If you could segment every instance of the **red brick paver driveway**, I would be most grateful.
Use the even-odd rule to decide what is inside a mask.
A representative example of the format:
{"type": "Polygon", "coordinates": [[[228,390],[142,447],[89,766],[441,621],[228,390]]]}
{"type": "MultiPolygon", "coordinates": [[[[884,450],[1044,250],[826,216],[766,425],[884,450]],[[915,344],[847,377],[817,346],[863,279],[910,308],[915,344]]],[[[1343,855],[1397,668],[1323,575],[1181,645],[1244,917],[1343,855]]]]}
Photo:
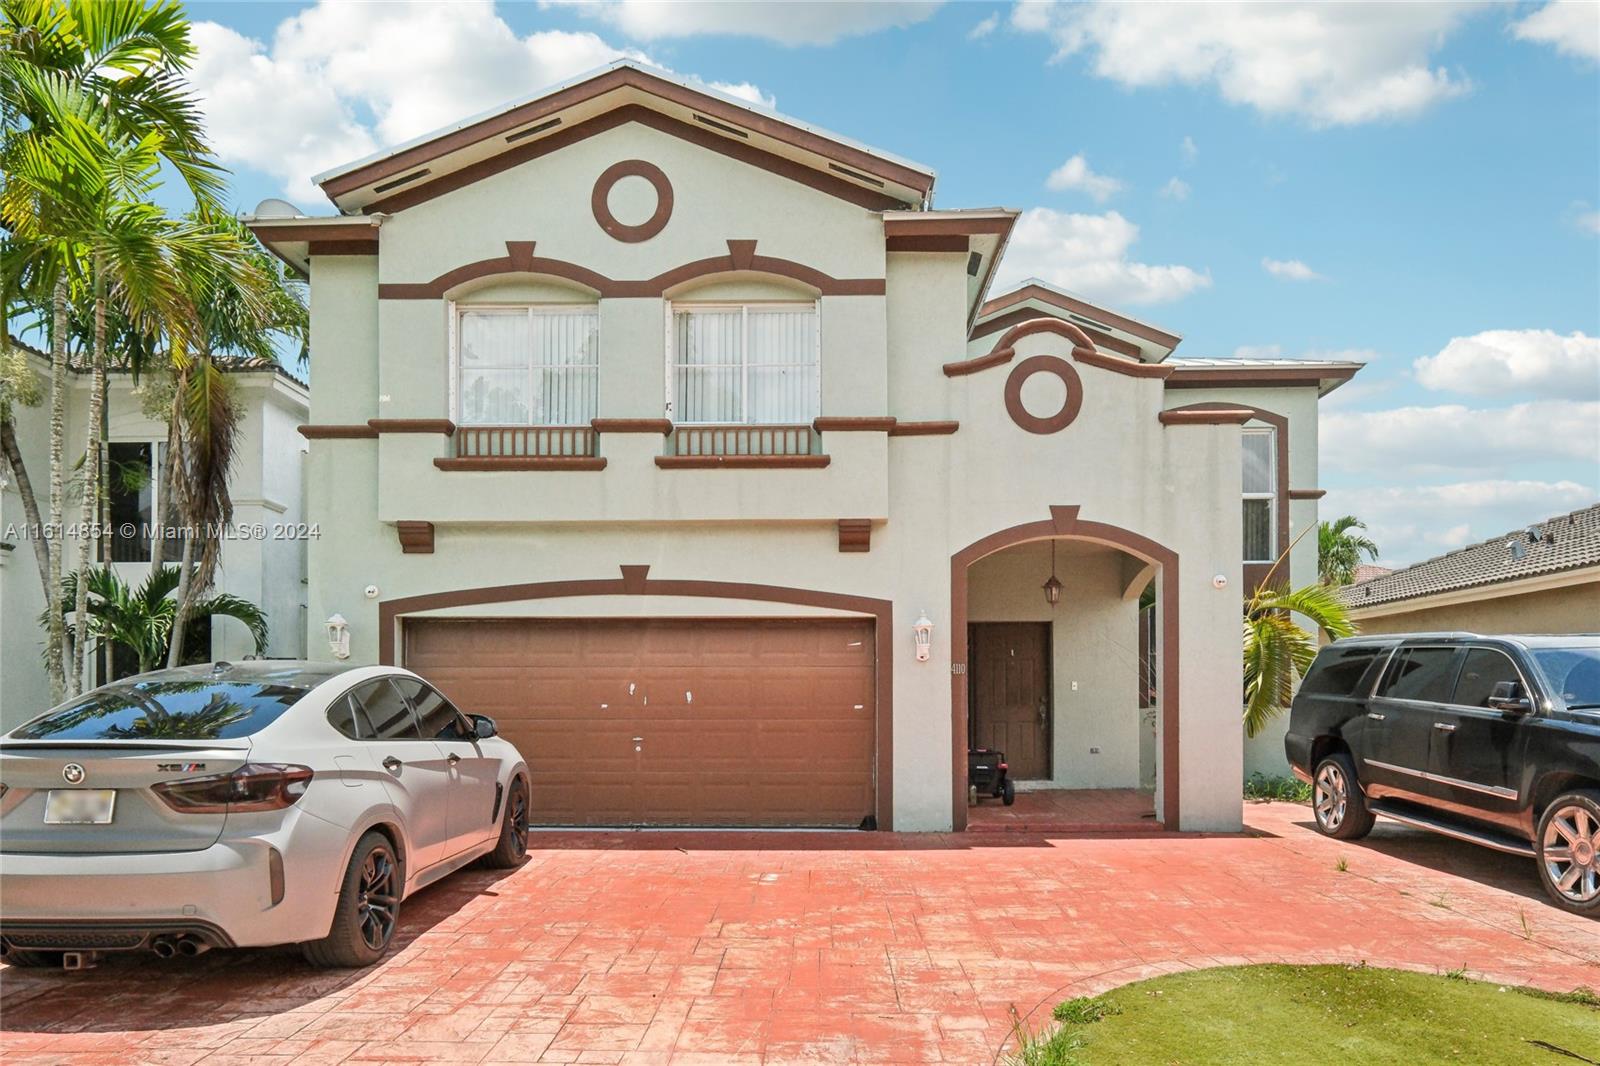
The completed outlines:
{"type": "Polygon", "coordinates": [[[1011,1031],[1010,1011],[1042,1020],[1056,1000],[1174,969],[1266,960],[1366,962],[1432,970],[1464,968],[1476,975],[1558,989],[1600,986],[1600,925],[1560,913],[1542,900],[1529,862],[1388,825],[1357,845],[1318,838],[1301,807],[1248,807],[1253,834],[1244,837],[1142,836],[1051,840],[1011,833],[932,839],[868,834],[546,834],[527,865],[506,877],[468,871],[409,901],[397,950],[384,964],[360,973],[311,972],[289,951],[216,952],[196,960],[115,959],[83,975],[0,970],[0,1048],[8,1062],[128,1063],[401,1061],[702,1063],[787,1062],[995,1062],[1011,1031]]]}

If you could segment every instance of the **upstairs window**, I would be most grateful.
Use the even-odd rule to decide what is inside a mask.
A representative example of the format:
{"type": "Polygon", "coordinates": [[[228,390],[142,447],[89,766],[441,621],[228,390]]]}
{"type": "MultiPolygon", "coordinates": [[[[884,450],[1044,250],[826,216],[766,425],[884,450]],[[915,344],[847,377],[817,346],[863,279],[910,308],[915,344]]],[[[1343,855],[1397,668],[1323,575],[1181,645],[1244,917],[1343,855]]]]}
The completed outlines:
{"type": "Polygon", "coordinates": [[[586,426],[597,413],[598,381],[598,310],[594,307],[521,306],[460,308],[455,318],[456,420],[459,425],[536,426],[586,426]]]}
{"type": "Polygon", "coordinates": [[[1276,428],[1253,428],[1244,429],[1242,436],[1243,552],[1245,563],[1270,563],[1276,559],[1278,549],[1276,543],[1277,479],[1276,428]]]}
{"type": "Polygon", "coordinates": [[[750,304],[678,306],[671,310],[667,415],[678,423],[772,425],[809,424],[820,412],[820,354],[816,304],[750,304]]]}

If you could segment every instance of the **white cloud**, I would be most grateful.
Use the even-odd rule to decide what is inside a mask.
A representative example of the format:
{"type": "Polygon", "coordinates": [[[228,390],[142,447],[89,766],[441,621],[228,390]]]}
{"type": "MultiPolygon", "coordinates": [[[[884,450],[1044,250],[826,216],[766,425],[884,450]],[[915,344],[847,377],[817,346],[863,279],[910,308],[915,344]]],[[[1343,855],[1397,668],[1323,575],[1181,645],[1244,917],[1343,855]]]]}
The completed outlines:
{"type": "Polygon", "coordinates": [[[1037,277],[1056,285],[1111,304],[1148,304],[1172,301],[1211,285],[1210,275],[1182,265],[1153,265],[1129,260],[1129,250],[1139,237],[1139,227],[1114,210],[1103,214],[1062,213],[1043,207],[1026,210],[1017,222],[996,279],[997,290],[1030,277],[1037,277]]]}
{"type": "Polygon", "coordinates": [[[1192,136],[1185,135],[1180,145],[1180,154],[1185,165],[1192,165],[1198,160],[1199,150],[1192,136]]]}
{"type": "Polygon", "coordinates": [[[1301,281],[1326,280],[1302,261],[1297,259],[1281,260],[1262,258],[1263,269],[1273,276],[1284,280],[1301,281]]]}
{"type": "Polygon", "coordinates": [[[1600,210],[1594,210],[1586,201],[1575,201],[1567,214],[1571,222],[1580,232],[1600,236],[1600,210]]]}
{"type": "Polygon", "coordinates": [[[1382,564],[1391,567],[1403,566],[1592,504],[1600,497],[1595,486],[1569,481],[1509,480],[1463,481],[1431,485],[1330,490],[1318,507],[1323,517],[1353,514],[1367,523],[1367,533],[1380,548],[1382,564]]]}
{"type": "Polygon", "coordinates": [[[1510,30],[1517,39],[1551,45],[1560,53],[1600,62],[1600,7],[1591,0],[1555,0],[1531,14],[1511,24],[1510,30]]]}
{"type": "Polygon", "coordinates": [[[1083,154],[1076,154],[1049,174],[1046,182],[1047,188],[1057,191],[1082,191],[1098,203],[1102,203],[1122,189],[1123,183],[1117,179],[1096,173],[1090,168],[1083,154]]]}
{"type": "MultiPolygon", "coordinates": [[[[649,61],[642,52],[614,47],[596,34],[546,30],[519,36],[496,12],[491,0],[463,0],[447,5],[424,2],[350,4],[324,0],[281,21],[268,45],[215,23],[199,21],[192,30],[198,54],[190,75],[206,117],[208,131],[223,163],[250,167],[279,178],[287,195],[307,209],[322,199],[310,176],[455,122],[625,57],[649,61]]],[[[711,87],[768,108],[776,105],[772,97],[750,82],[711,82],[711,87]]]]}
{"type": "Polygon", "coordinates": [[[1414,369],[1418,382],[1429,389],[1487,396],[1515,394],[1568,398],[1600,397],[1600,339],[1576,332],[1564,337],[1550,330],[1488,330],[1471,336],[1454,338],[1437,354],[1415,360],[1414,369]]]}
{"type": "Polygon", "coordinates": [[[1250,106],[1267,115],[1297,115],[1321,127],[1414,117],[1435,104],[1468,91],[1465,77],[1431,65],[1432,55],[1461,20],[1482,7],[1468,3],[1391,4],[1251,3],[1208,4],[1072,3],[1018,3],[1011,17],[1016,29],[1047,34],[1056,46],[1056,60],[1084,52],[1095,74],[1131,88],[1177,85],[1214,87],[1228,102],[1250,106]]]}
{"type": "Polygon", "coordinates": [[[941,6],[939,2],[873,2],[836,3],[816,1],[778,3],[759,0],[682,0],[666,4],[653,0],[542,0],[541,7],[567,2],[586,15],[604,20],[632,39],[647,41],[705,35],[757,37],[790,46],[831,44],[842,38],[912,25],[926,20],[941,6]]]}
{"type": "Polygon", "coordinates": [[[1162,197],[1179,201],[1184,201],[1188,199],[1191,189],[1187,182],[1173,176],[1161,189],[1159,193],[1162,197]]]}
{"type": "Polygon", "coordinates": [[[1592,464],[1600,451],[1600,401],[1543,400],[1516,404],[1505,408],[1477,409],[1458,404],[1363,411],[1326,410],[1319,419],[1319,458],[1326,467],[1369,475],[1401,472],[1434,475],[1444,471],[1504,472],[1534,464],[1568,460],[1592,464]]]}
{"type": "Polygon", "coordinates": [[[990,36],[999,25],[999,13],[992,13],[973,26],[966,35],[969,40],[979,40],[990,36]]]}

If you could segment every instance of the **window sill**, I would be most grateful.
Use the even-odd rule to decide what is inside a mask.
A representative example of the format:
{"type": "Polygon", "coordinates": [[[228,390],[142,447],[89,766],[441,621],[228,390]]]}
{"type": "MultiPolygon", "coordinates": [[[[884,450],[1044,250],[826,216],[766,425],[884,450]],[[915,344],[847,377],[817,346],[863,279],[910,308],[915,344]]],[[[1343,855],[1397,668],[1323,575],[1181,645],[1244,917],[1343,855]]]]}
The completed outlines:
{"type": "Polygon", "coordinates": [[[437,458],[433,460],[435,467],[445,471],[594,471],[606,469],[607,461],[604,457],[571,456],[516,457],[500,457],[437,458]]]}
{"type": "Polygon", "coordinates": [[[670,455],[656,457],[655,462],[658,467],[665,469],[780,469],[790,468],[815,469],[827,467],[832,459],[827,455],[670,455]]]}

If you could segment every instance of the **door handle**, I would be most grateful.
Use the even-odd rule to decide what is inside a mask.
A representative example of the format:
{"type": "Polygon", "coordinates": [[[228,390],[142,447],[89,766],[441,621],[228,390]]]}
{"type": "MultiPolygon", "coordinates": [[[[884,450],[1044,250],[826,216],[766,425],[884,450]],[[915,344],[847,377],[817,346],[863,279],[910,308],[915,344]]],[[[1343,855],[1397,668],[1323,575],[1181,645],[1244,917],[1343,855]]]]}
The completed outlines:
{"type": "Polygon", "coordinates": [[[459,762],[461,757],[456,753],[452,752],[447,757],[448,763],[453,766],[459,762]]]}
{"type": "Polygon", "coordinates": [[[392,773],[398,773],[403,765],[402,761],[392,755],[385,758],[382,763],[383,767],[392,773]]]}
{"type": "Polygon", "coordinates": [[[1377,721],[1382,721],[1386,720],[1386,715],[1378,712],[1368,712],[1367,717],[1370,719],[1377,721]]]}
{"type": "Polygon", "coordinates": [[[1458,727],[1454,724],[1437,722],[1432,726],[1436,730],[1447,733],[1454,733],[1458,727]]]}

